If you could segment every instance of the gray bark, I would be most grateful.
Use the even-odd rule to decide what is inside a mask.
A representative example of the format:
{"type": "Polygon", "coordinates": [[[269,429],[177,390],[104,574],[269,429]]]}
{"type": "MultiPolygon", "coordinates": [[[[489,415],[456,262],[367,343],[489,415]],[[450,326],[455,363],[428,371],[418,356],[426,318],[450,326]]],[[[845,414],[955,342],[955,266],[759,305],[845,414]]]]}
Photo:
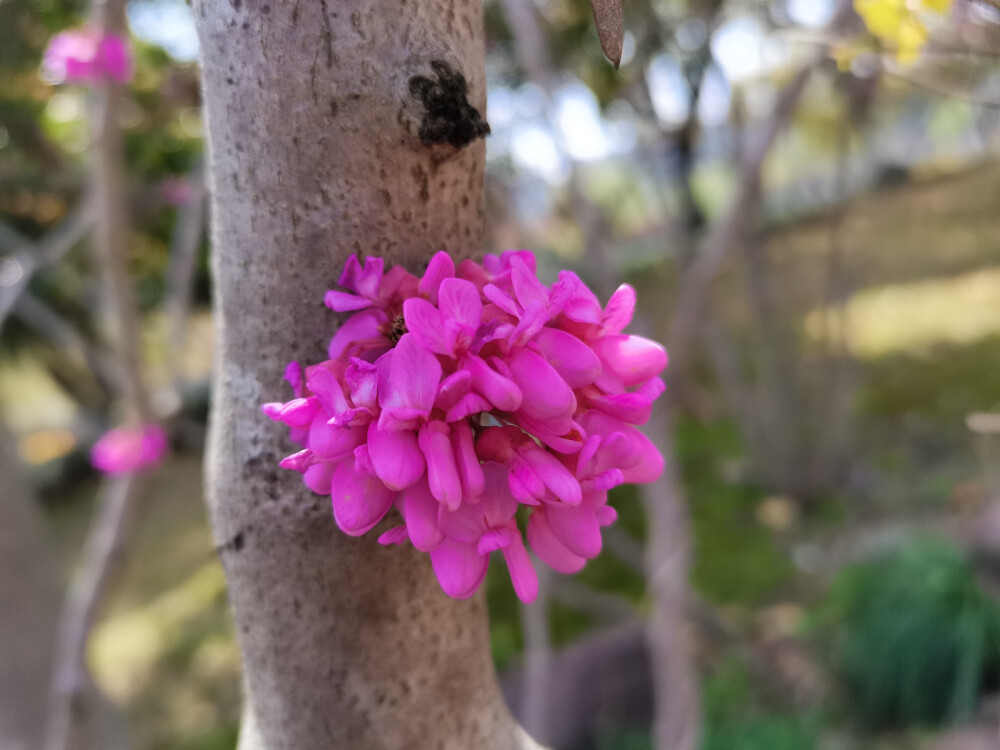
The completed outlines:
{"type": "Polygon", "coordinates": [[[321,302],[350,252],[378,255],[418,272],[435,251],[446,250],[456,259],[479,251],[482,241],[484,145],[462,137],[462,123],[429,119],[421,101],[411,93],[411,79],[460,72],[468,82],[469,104],[485,115],[485,78],[481,4],[476,0],[343,0],[339,1],[201,0],[194,5],[201,43],[209,144],[216,315],[220,332],[208,464],[208,504],[227,577],[244,664],[248,702],[240,749],[534,748],[504,707],[492,665],[483,597],[455,602],[440,591],[426,556],[408,548],[378,548],[375,532],[355,540],[336,530],[327,499],[309,493],[297,475],[277,469],[279,457],[292,451],[283,429],[260,416],[259,403],[290,397],[281,377],[287,361],[320,362],[335,322],[321,302]],[[427,145],[437,137],[454,125],[451,142],[427,145]]]}

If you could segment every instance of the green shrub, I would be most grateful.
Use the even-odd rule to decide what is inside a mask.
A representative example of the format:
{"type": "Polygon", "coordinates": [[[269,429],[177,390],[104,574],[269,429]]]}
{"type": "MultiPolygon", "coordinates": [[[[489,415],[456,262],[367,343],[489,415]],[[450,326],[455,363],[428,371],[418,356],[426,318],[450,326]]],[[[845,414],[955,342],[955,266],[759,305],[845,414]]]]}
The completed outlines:
{"type": "Polygon", "coordinates": [[[933,725],[962,718],[973,710],[985,678],[995,672],[1000,660],[1000,605],[980,589],[970,562],[961,552],[941,542],[916,541],[877,561],[845,568],[835,580],[826,603],[820,608],[818,624],[829,639],[831,664],[843,679],[848,699],[863,721],[874,728],[913,725],[933,725]]]}

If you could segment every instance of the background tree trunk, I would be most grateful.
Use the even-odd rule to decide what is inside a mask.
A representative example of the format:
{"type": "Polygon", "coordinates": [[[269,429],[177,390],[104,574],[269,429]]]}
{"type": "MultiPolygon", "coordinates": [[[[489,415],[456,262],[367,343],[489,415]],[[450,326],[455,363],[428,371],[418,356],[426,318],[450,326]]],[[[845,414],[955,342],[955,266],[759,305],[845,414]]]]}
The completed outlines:
{"type": "Polygon", "coordinates": [[[535,746],[510,717],[500,695],[491,658],[483,597],[458,602],[441,593],[426,557],[410,548],[378,548],[375,532],[355,540],[336,530],[327,498],[310,494],[297,474],[277,469],[277,460],[294,449],[281,428],[260,415],[259,403],[289,398],[282,376],[287,361],[320,362],[336,325],[321,301],[350,253],[376,254],[419,273],[434,251],[445,249],[457,259],[481,251],[484,150],[460,105],[432,118],[411,91],[414,76],[437,82],[461,74],[468,83],[469,104],[485,115],[484,41],[479,0],[346,0],[313,2],[266,0],[201,0],[194,6],[201,44],[210,155],[216,319],[220,331],[208,466],[209,508],[227,577],[245,668],[247,709],[240,749],[523,748],[535,746]]]}

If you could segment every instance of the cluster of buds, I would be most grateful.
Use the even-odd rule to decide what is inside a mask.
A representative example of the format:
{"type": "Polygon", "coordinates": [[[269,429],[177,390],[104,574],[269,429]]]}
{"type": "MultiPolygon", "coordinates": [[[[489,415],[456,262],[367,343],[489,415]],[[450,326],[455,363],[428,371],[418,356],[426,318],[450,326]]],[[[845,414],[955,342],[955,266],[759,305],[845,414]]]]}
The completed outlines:
{"type": "Polygon", "coordinates": [[[607,503],[609,489],[623,482],[651,482],[664,468],[658,449],[634,426],[644,424],[665,385],[659,376],[668,362],[664,347],[646,338],[621,333],[631,320],[635,304],[634,289],[621,285],[604,308],[577,275],[564,270],[550,288],[538,281],[533,253],[513,251],[457,266],[444,251],[434,256],[421,279],[396,266],[385,272],[382,258],[349,259],[338,284],[347,291],[328,291],[324,303],[334,311],[353,313],[333,336],[326,361],[303,368],[293,361],[284,374],[296,394],[289,402],[264,404],[264,414],[289,426],[292,439],[304,449],[284,459],[280,466],[301,472],[309,489],[331,497],[334,517],[341,530],[356,537],[372,530],[394,506],[404,522],[379,536],[382,544],[409,543],[428,554],[443,591],[457,599],[472,596],[485,577],[491,551],[502,551],[517,595],[528,603],[537,595],[537,575],[521,534],[523,526],[535,555],[558,572],[575,573],[601,550],[601,528],[615,521],[616,513],[607,503]]]}
{"type": "Polygon", "coordinates": [[[127,39],[112,33],[105,33],[93,28],[81,28],[60,33],[51,39],[43,57],[43,69],[47,78],[54,83],[81,84],[93,84],[108,79],[124,84],[131,80],[133,69],[132,56],[127,39]]]}

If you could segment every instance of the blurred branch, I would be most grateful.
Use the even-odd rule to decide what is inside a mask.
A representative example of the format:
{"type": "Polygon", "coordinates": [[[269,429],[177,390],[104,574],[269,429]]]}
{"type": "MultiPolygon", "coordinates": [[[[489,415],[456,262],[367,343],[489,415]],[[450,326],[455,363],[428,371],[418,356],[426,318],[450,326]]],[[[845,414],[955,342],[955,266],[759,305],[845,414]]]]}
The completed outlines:
{"type": "Polygon", "coordinates": [[[538,594],[534,604],[520,604],[521,621],[525,653],[525,682],[522,694],[519,718],[522,725],[530,735],[543,743],[547,743],[550,733],[548,725],[549,705],[549,685],[553,655],[549,619],[549,601],[553,576],[551,571],[535,558],[535,565],[538,575],[538,594]]]}
{"type": "Polygon", "coordinates": [[[755,143],[748,143],[739,164],[734,198],[721,218],[713,224],[691,263],[681,277],[678,298],[668,334],[668,347],[674,360],[684,360],[705,306],[708,288],[737,244],[741,233],[752,217],[759,200],[762,166],[778,135],[787,124],[814,70],[823,58],[812,60],[801,68],[780,94],[771,115],[755,143]]]}
{"type": "Polygon", "coordinates": [[[60,623],[52,684],[53,694],[46,731],[46,750],[70,750],[86,747],[94,717],[81,710],[81,698],[92,685],[86,662],[86,645],[91,631],[120,561],[135,520],[139,488],[136,476],[126,475],[103,482],[97,505],[97,514],[88,533],[82,558],[68,593],[60,623]]]}
{"type": "Polygon", "coordinates": [[[170,255],[170,262],[167,273],[167,297],[165,304],[168,333],[168,359],[171,364],[173,387],[178,388],[180,360],[187,333],[187,325],[191,307],[193,281],[196,269],[197,253],[205,226],[206,200],[207,194],[204,165],[200,160],[188,176],[191,192],[189,200],[181,207],[173,232],[170,255]]]}
{"type": "Polygon", "coordinates": [[[552,582],[552,598],[559,601],[577,611],[601,621],[612,624],[637,621],[636,608],[626,599],[618,595],[593,589],[570,576],[558,576],[552,582]]]}
{"type": "Polygon", "coordinates": [[[605,548],[631,569],[641,574],[645,574],[645,564],[643,544],[632,537],[618,525],[613,525],[603,529],[602,534],[604,541],[605,548]]]}
{"type": "Polygon", "coordinates": [[[0,244],[14,246],[14,250],[0,259],[0,331],[19,297],[28,286],[35,273],[59,261],[90,229],[93,217],[91,204],[85,200],[56,227],[39,240],[32,242],[10,227],[0,223],[0,244]]]}
{"type": "MultiPolygon", "coordinates": [[[[97,513],[84,546],[84,553],[70,589],[61,618],[53,672],[51,704],[46,731],[46,750],[77,750],[83,747],[93,719],[77,709],[90,679],[86,662],[86,648],[89,635],[121,561],[137,517],[137,499],[140,493],[139,479],[129,474],[104,480],[98,499],[97,513]]],[[[107,302],[107,325],[118,370],[118,384],[130,423],[143,425],[152,419],[153,413],[141,373],[140,317],[137,310],[127,266],[127,224],[122,135],[118,121],[124,95],[123,88],[107,78],[95,86],[95,100],[90,120],[93,134],[92,185],[95,214],[95,256],[101,271],[107,302]]],[[[95,26],[104,33],[123,33],[125,0],[96,0],[92,9],[95,26]]]]}
{"type": "Polygon", "coordinates": [[[108,387],[116,382],[106,360],[100,351],[67,321],[50,307],[28,290],[24,290],[16,302],[14,312],[22,321],[33,328],[40,334],[51,341],[58,348],[73,352],[80,357],[102,386],[108,387]]]}

